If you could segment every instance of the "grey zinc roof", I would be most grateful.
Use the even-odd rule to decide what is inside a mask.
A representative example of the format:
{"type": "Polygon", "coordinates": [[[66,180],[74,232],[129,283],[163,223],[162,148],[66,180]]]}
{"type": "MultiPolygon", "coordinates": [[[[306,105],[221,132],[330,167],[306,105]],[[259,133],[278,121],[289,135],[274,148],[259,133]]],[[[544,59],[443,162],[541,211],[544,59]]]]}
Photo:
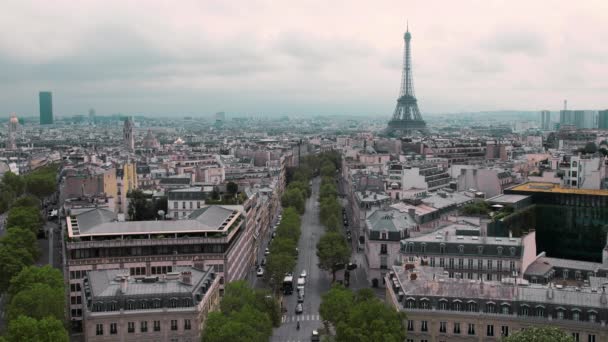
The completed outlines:
{"type": "Polygon", "coordinates": [[[491,198],[487,200],[488,202],[497,203],[504,203],[513,204],[526,199],[530,197],[531,196],[518,195],[506,194],[502,194],[491,198]]]}
{"type": "MultiPolygon", "coordinates": [[[[161,221],[134,221],[120,222],[114,220],[115,216],[112,212],[105,209],[92,209],[83,213],[76,215],[78,227],[78,233],[73,236],[102,235],[154,234],[182,233],[208,231],[217,231],[223,229],[222,224],[228,220],[232,214],[238,214],[238,211],[218,206],[209,206],[195,211],[191,214],[190,219],[173,221],[169,220],[161,221]]],[[[77,230],[73,227],[74,232],[77,230]]]]}
{"type": "Polygon", "coordinates": [[[528,268],[526,271],[526,274],[535,275],[544,275],[543,271],[547,271],[553,268],[587,271],[592,273],[602,267],[601,263],[574,260],[554,258],[541,256],[534,261],[528,268]]]}
{"type": "Polygon", "coordinates": [[[121,294],[121,284],[116,278],[120,275],[128,275],[129,270],[109,270],[89,271],[88,276],[91,288],[91,293],[94,298],[124,296],[128,297],[133,296],[164,296],[172,294],[191,294],[194,290],[199,282],[204,279],[208,272],[189,267],[176,267],[175,272],[187,271],[191,272],[191,282],[193,285],[182,283],[179,279],[159,281],[151,283],[145,283],[140,280],[138,281],[133,277],[128,277],[126,289],[126,293],[121,294]]]}
{"type": "Polygon", "coordinates": [[[91,227],[99,225],[107,222],[111,222],[116,221],[117,215],[112,211],[107,209],[101,208],[88,208],[83,210],[72,210],[71,215],[76,215],[77,222],[79,227],[91,227]]]}
{"type": "Polygon", "coordinates": [[[390,232],[393,231],[401,231],[406,229],[416,227],[416,222],[410,217],[408,213],[403,213],[395,209],[383,210],[380,209],[373,212],[367,219],[368,223],[369,230],[382,231],[386,230],[390,232]]]}
{"type": "Polygon", "coordinates": [[[607,308],[608,304],[602,304],[600,300],[601,292],[592,292],[591,288],[579,290],[565,288],[561,289],[553,288],[543,285],[514,285],[513,283],[492,281],[487,282],[483,281],[448,278],[443,277],[443,268],[434,268],[426,266],[416,268],[417,279],[413,281],[409,279],[410,272],[399,266],[394,266],[393,270],[397,276],[402,290],[406,298],[410,296],[456,297],[464,300],[471,299],[493,300],[500,301],[515,301],[580,307],[607,308]],[[552,292],[553,298],[549,299],[548,292],[552,292]]]}

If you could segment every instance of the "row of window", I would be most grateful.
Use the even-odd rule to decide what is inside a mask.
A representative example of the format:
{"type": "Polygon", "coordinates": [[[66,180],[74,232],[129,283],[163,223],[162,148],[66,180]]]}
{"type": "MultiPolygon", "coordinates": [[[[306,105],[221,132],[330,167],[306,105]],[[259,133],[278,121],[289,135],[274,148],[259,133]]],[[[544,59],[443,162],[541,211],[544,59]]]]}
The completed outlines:
{"type": "Polygon", "coordinates": [[[514,261],[485,259],[467,259],[461,258],[457,259],[453,258],[442,258],[429,257],[429,265],[436,268],[438,260],[438,266],[453,269],[467,269],[471,270],[475,269],[480,270],[495,270],[499,272],[506,271],[512,272],[516,270],[516,262],[514,261]]]}
{"type": "MultiPolygon", "coordinates": [[[[471,335],[477,335],[475,323],[465,323],[455,322],[451,324],[451,330],[448,326],[448,322],[443,321],[439,323],[439,333],[443,334],[447,334],[450,332],[456,335],[464,334],[471,335]]],[[[491,324],[487,324],[485,328],[485,336],[489,337],[493,337],[498,335],[499,333],[501,337],[508,337],[510,332],[508,325],[500,325],[500,331],[494,329],[496,328],[491,324]]],[[[429,332],[429,326],[428,321],[422,320],[420,323],[418,332],[429,332]]],[[[412,332],[416,331],[416,325],[414,320],[408,320],[407,325],[407,330],[412,332]]],[[[582,342],[580,339],[581,333],[573,331],[572,336],[575,342],[582,342]]],[[[596,334],[587,334],[587,342],[596,342],[596,334]]],[[[408,342],[413,342],[413,339],[407,339],[408,342]]],[[[421,338],[420,342],[428,341],[421,338]]]]}
{"type": "MultiPolygon", "coordinates": [[[[527,304],[521,304],[516,312],[518,316],[531,316],[543,318],[550,317],[558,319],[570,319],[575,321],[579,321],[583,320],[583,313],[578,307],[567,311],[564,307],[559,307],[554,310],[555,316],[548,312],[543,305],[536,305],[534,308],[527,304]]],[[[479,312],[480,308],[477,302],[471,300],[465,303],[458,299],[454,300],[450,303],[447,299],[443,298],[438,301],[438,310],[464,311],[469,312],[479,312]]],[[[507,303],[502,303],[499,305],[493,302],[488,302],[482,307],[482,311],[486,313],[498,314],[498,313],[507,315],[512,314],[511,304],[507,303]]],[[[405,309],[431,309],[432,306],[429,299],[424,298],[417,301],[411,297],[406,299],[405,304],[405,309]]],[[[593,310],[586,310],[586,317],[589,322],[597,322],[597,311],[593,310]]]]}
{"type": "MultiPolygon", "coordinates": [[[[189,209],[194,209],[193,207],[195,202],[191,202],[182,201],[182,209],[186,209],[186,203],[189,203],[189,209]]],[[[177,201],[173,202],[173,209],[179,209],[179,203],[180,202],[177,201]]],[[[201,208],[201,203],[202,202],[198,201],[196,203],[196,208],[199,209],[201,208]]]]}
{"type": "MultiPolygon", "coordinates": [[[[418,245],[413,242],[408,242],[403,245],[405,246],[404,251],[406,253],[414,253],[427,254],[427,247],[426,243],[422,243],[418,245]],[[417,245],[421,248],[416,248],[417,245]]],[[[445,243],[441,243],[439,246],[439,254],[446,254],[447,247],[445,243]]],[[[509,247],[509,256],[516,256],[516,251],[517,251],[515,247],[509,247]]],[[[497,255],[503,255],[504,247],[500,246],[496,248],[497,255]]],[[[477,247],[477,251],[480,255],[484,253],[484,246],[480,245],[477,247]]],[[[459,253],[463,254],[465,250],[465,245],[458,245],[459,253]]]]}
{"type": "Polygon", "coordinates": [[[193,245],[156,246],[134,247],[99,248],[93,248],[75,249],[70,252],[71,253],[70,258],[75,259],[98,258],[103,257],[120,257],[141,256],[160,255],[212,253],[220,254],[225,252],[228,248],[228,244],[191,244],[193,245]]]}
{"type": "MultiPolygon", "coordinates": [[[[156,299],[148,300],[144,299],[138,300],[127,300],[126,305],[126,310],[153,309],[157,309],[163,307],[161,298],[154,298],[156,299]]],[[[118,301],[112,301],[108,302],[97,302],[93,303],[92,308],[92,312],[116,311],[120,310],[118,301]]],[[[166,307],[170,308],[185,307],[192,307],[193,303],[192,298],[187,297],[185,298],[178,298],[174,297],[169,299],[166,303],[166,307]]]]}
{"type": "MultiPolygon", "coordinates": [[[[139,332],[144,333],[149,331],[148,325],[148,321],[139,321],[139,332]]],[[[118,327],[117,323],[109,323],[109,334],[112,335],[118,334],[118,327]]],[[[151,323],[153,323],[151,331],[156,332],[161,331],[161,320],[156,320],[151,323]]],[[[127,333],[136,333],[136,322],[127,322],[127,333]]],[[[100,323],[96,325],[96,336],[104,335],[104,330],[106,325],[100,323]]],[[[192,328],[191,319],[183,319],[183,330],[191,330],[192,328]]],[[[179,331],[178,320],[170,320],[170,331],[179,331]]]]}

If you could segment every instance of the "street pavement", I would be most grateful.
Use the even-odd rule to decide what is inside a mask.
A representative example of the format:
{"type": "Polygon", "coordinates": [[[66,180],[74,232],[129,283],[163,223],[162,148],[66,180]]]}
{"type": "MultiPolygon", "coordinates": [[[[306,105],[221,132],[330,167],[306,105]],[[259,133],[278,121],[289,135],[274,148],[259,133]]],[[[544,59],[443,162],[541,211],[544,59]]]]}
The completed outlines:
{"type": "Polygon", "coordinates": [[[307,272],[305,288],[304,309],[302,314],[296,314],[295,309],[297,302],[297,295],[296,291],[291,295],[283,297],[283,304],[286,310],[283,314],[281,326],[274,330],[271,340],[277,342],[310,341],[313,330],[321,327],[322,323],[319,313],[319,308],[321,300],[321,295],[329,290],[331,285],[331,274],[318,268],[318,259],[316,255],[316,245],[320,237],[325,231],[319,220],[319,209],[318,198],[320,182],[319,177],[313,180],[312,194],[306,203],[306,211],[302,218],[302,233],[298,244],[299,254],[294,275],[294,288],[297,278],[304,268],[307,272]],[[300,322],[300,330],[296,329],[297,322],[300,322]]]}

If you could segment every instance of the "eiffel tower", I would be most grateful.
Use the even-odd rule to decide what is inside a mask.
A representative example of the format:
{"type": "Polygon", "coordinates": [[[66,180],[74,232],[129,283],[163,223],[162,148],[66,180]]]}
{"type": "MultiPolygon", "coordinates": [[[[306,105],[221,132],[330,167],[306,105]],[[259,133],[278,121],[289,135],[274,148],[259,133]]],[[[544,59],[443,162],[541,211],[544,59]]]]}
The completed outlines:
{"type": "Polygon", "coordinates": [[[405,47],[403,59],[403,67],[400,91],[395,110],[386,130],[387,134],[395,136],[402,135],[409,135],[417,133],[422,133],[426,132],[426,124],[421,115],[417,104],[417,100],[414,93],[410,45],[411,37],[408,27],[404,36],[405,47]]]}

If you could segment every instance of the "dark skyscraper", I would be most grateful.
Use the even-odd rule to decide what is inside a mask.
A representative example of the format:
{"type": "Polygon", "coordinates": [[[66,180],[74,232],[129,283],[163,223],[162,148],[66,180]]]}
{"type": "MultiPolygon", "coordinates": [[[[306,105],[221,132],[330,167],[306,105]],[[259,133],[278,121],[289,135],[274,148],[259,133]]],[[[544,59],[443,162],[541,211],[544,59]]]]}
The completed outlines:
{"type": "Polygon", "coordinates": [[[599,111],[598,121],[598,125],[599,129],[608,129],[608,109],[604,110],[599,111]]]}
{"type": "Polygon", "coordinates": [[[417,104],[417,100],[414,93],[410,43],[411,39],[411,34],[407,28],[404,38],[405,47],[403,59],[403,66],[400,93],[392,120],[389,121],[387,133],[394,135],[400,135],[426,131],[426,124],[422,118],[417,104]]]}
{"type": "Polygon", "coordinates": [[[40,125],[49,124],[53,124],[53,119],[52,96],[52,92],[39,92],[40,118],[40,125]]]}

